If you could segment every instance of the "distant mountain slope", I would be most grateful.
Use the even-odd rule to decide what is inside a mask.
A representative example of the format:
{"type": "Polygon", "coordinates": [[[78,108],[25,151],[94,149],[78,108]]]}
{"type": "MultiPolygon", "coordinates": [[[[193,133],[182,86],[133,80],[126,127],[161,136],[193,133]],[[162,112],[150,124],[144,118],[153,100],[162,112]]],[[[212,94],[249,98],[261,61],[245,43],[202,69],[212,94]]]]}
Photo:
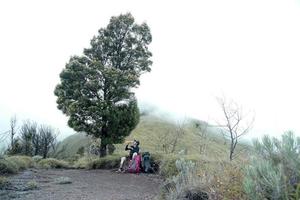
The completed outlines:
{"type": "MultiPolygon", "coordinates": [[[[142,116],[138,125],[129,136],[125,140],[131,140],[136,139],[140,141],[140,145],[141,151],[148,151],[158,153],[165,153],[165,146],[177,136],[178,131],[181,127],[181,133],[176,146],[174,153],[183,152],[194,155],[200,155],[202,154],[209,158],[218,158],[216,159],[227,157],[228,153],[228,146],[229,142],[221,135],[217,129],[213,128],[207,128],[207,123],[191,119],[178,123],[155,116],[151,115],[142,116]],[[206,139],[202,136],[204,131],[206,132],[206,139]]],[[[57,157],[64,158],[74,156],[80,147],[83,147],[87,148],[92,142],[91,137],[87,137],[84,133],[78,133],[68,137],[59,144],[56,153],[57,157]]],[[[116,144],[116,153],[125,153],[124,149],[125,145],[123,144],[116,144]]]]}

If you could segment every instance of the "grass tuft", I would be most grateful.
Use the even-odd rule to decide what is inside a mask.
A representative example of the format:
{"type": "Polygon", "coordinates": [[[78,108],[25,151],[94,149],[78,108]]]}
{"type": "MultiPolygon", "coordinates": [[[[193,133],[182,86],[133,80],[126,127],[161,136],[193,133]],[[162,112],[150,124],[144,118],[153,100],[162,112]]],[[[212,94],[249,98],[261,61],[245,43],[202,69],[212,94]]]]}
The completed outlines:
{"type": "Polygon", "coordinates": [[[55,158],[46,158],[48,159],[44,159],[39,162],[38,161],[38,166],[42,168],[70,168],[69,164],[66,161],[54,159],[55,158]]]}

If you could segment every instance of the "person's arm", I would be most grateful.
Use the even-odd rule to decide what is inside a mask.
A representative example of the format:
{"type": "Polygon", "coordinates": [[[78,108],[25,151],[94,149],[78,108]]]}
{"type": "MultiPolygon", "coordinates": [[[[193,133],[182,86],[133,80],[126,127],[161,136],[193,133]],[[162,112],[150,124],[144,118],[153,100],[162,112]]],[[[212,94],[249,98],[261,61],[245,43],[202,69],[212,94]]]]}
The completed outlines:
{"type": "Polygon", "coordinates": [[[128,143],[125,148],[125,151],[130,150],[132,150],[132,147],[128,148],[128,143]]]}

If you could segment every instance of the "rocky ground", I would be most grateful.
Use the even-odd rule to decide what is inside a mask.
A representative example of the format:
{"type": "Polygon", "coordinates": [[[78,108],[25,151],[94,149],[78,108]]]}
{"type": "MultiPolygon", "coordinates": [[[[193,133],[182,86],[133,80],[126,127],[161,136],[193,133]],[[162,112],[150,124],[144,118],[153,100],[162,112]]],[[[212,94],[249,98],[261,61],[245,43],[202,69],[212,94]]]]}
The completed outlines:
{"type": "Polygon", "coordinates": [[[105,170],[76,170],[54,169],[47,170],[37,169],[30,169],[13,176],[9,177],[10,184],[0,190],[0,199],[3,200],[10,199],[35,200],[128,200],[146,200],[155,199],[159,192],[160,185],[163,181],[157,175],[139,174],[140,175],[133,174],[117,173],[113,171],[105,170]]]}

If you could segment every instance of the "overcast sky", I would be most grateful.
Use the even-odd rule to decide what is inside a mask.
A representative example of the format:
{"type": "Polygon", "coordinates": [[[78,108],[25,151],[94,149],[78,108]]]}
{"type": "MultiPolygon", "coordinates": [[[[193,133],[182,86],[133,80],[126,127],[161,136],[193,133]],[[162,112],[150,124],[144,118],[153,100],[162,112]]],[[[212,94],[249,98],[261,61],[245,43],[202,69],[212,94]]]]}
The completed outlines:
{"type": "Polygon", "coordinates": [[[23,0],[0,1],[0,89],[1,93],[0,104],[0,133],[9,129],[9,120],[15,113],[20,123],[27,118],[59,128],[64,136],[73,133],[67,126],[67,119],[56,107],[56,98],[53,94],[54,87],[59,81],[59,74],[71,56],[82,54],[83,48],[88,47],[90,40],[100,27],[106,26],[111,16],[131,12],[138,23],[147,22],[151,29],[153,41],[150,47],[153,54],[152,72],[142,77],[141,85],[136,93],[140,102],[145,102],[156,105],[163,110],[185,116],[189,116],[210,121],[219,120],[220,110],[214,97],[223,95],[233,99],[246,109],[255,111],[256,119],[251,135],[271,134],[277,136],[284,131],[292,129],[300,136],[299,114],[300,110],[300,96],[299,92],[300,80],[298,70],[300,66],[300,0],[233,0],[158,1],[126,0],[114,1],[73,1],[52,0],[46,1],[23,0]]]}

